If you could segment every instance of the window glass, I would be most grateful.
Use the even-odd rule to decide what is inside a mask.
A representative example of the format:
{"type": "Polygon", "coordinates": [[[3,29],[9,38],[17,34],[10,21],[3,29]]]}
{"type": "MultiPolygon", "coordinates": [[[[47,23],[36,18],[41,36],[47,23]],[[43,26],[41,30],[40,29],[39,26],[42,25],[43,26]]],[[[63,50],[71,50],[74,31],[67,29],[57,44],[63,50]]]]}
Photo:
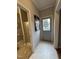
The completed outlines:
{"type": "Polygon", "coordinates": [[[48,19],[43,19],[43,31],[50,31],[50,18],[46,18],[48,19]]]}

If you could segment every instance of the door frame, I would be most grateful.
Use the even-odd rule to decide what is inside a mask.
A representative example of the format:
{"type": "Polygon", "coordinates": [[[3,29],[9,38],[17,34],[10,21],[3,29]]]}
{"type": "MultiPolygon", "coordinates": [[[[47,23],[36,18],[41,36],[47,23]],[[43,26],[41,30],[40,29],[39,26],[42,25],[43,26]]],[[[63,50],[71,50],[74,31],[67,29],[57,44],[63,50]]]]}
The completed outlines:
{"type": "MultiPolygon", "coordinates": [[[[29,39],[32,46],[32,52],[33,52],[33,41],[32,41],[32,31],[31,31],[31,13],[30,10],[28,8],[25,8],[25,6],[19,2],[17,2],[17,5],[19,7],[20,16],[21,16],[21,11],[20,8],[27,12],[28,23],[29,22],[29,36],[30,36],[30,39],[29,39]]],[[[22,17],[21,17],[21,23],[23,28],[23,24],[22,24],[22,17]]],[[[25,41],[25,38],[24,38],[24,41],[25,41]]],[[[24,32],[24,30],[23,31],[24,32]]],[[[24,35],[24,36],[26,36],[24,35]]],[[[24,34],[24,33],[23,33],[24,34]]]]}
{"type": "MultiPolygon", "coordinates": [[[[42,17],[41,20],[42,18],[41,24],[42,22],[42,30],[41,28],[42,32],[42,33],[45,32],[50,32],[50,36],[52,32],[52,17],[50,16],[46,16],[48,17],[42,17]],[[43,19],[47,19],[50,18],[50,31],[44,31],[43,30],[43,19]]],[[[52,40],[51,35],[50,37],[50,43],[52,40]]],[[[42,40],[44,40],[44,37],[42,35],[42,40]]],[[[45,34],[43,34],[43,35],[44,35],[45,34]]]]}

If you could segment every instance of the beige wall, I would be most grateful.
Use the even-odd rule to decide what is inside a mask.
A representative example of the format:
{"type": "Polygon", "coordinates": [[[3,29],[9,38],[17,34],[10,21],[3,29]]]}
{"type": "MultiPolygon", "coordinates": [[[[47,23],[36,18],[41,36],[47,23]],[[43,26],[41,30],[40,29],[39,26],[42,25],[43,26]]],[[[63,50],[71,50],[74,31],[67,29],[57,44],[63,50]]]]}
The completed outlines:
{"type": "MultiPolygon", "coordinates": [[[[53,42],[54,38],[54,31],[53,33],[54,29],[54,26],[53,28],[54,24],[53,25],[54,21],[53,23],[54,18],[53,20],[53,15],[54,11],[53,13],[54,8],[52,7],[50,8],[48,8],[44,10],[40,11],[40,16],[42,21],[42,18],[51,17],[52,21],[51,24],[52,22],[52,27],[51,31],[52,29],[51,34],[51,39],[53,42]]],[[[43,32],[41,28],[41,39],[43,39],[43,32]]],[[[48,37],[50,35],[48,32],[48,37]]]]}
{"type": "Polygon", "coordinates": [[[59,15],[58,11],[60,11],[58,9],[62,7],[58,5],[62,5],[58,2],[60,2],[60,0],[56,0],[56,5],[54,11],[54,47],[57,48],[58,48],[58,38],[59,26],[59,15]]]}
{"type": "Polygon", "coordinates": [[[33,52],[34,50],[37,46],[40,40],[40,30],[36,32],[35,33],[34,26],[34,19],[33,15],[35,14],[39,16],[39,12],[32,2],[31,0],[17,0],[18,4],[19,4],[25,8],[25,9],[29,11],[29,22],[30,32],[31,40],[33,47],[33,52]]]}
{"type": "Polygon", "coordinates": [[[50,16],[54,15],[53,14],[53,7],[45,9],[41,11],[40,12],[40,17],[42,18],[50,16]]]}
{"type": "Polygon", "coordinates": [[[57,48],[58,48],[58,38],[59,26],[59,15],[56,11],[55,13],[54,20],[54,47],[57,48]]]}

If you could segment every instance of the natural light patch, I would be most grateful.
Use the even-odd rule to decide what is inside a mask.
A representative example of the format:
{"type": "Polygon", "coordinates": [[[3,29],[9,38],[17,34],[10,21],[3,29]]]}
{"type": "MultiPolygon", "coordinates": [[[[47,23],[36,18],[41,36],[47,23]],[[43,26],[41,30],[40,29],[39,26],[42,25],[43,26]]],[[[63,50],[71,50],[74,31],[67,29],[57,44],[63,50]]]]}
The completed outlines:
{"type": "Polygon", "coordinates": [[[47,19],[43,19],[43,31],[50,31],[50,18],[45,18],[47,19]]]}

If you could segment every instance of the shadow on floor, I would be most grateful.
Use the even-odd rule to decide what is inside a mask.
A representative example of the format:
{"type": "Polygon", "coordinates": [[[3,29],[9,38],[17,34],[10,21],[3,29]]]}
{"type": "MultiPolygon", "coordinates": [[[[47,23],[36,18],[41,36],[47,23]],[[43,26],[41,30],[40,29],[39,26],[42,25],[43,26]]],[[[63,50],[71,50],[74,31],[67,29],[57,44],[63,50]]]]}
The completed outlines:
{"type": "Polygon", "coordinates": [[[58,48],[56,49],[59,57],[59,59],[61,59],[61,48],[58,48]]]}

